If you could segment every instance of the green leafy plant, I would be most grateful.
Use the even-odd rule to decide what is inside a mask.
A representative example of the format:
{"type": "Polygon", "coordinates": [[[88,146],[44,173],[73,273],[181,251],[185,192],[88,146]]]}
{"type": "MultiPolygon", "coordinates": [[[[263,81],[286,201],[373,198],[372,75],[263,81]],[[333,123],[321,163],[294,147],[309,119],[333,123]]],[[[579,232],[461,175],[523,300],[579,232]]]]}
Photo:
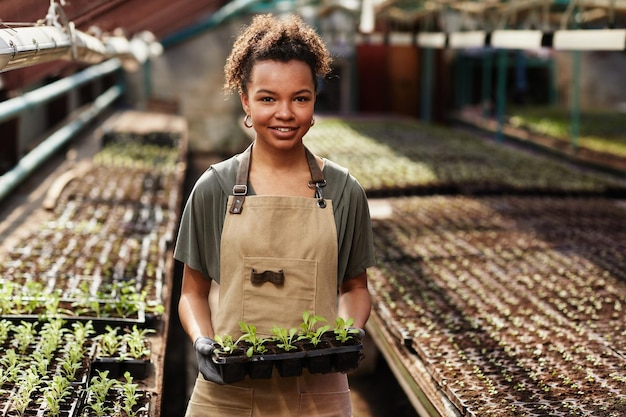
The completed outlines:
{"type": "Polygon", "coordinates": [[[298,348],[292,344],[295,340],[298,329],[292,328],[288,330],[285,328],[277,326],[274,326],[270,331],[278,342],[276,346],[286,351],[294,350],[298,348]]]}
{"type": "Polygon", "coordinates": [[[0,358],[0,364],[4,369],[4,381],[16,383],[24,363],[22,363],[21,359],[14,349],[7,349],[0,358]]]}
{"type": "Polygon", "coordinates": [[[36,350],[41,353],[46,359],[51,360],[55,352],[61,344],[63,340],[63,335],[68,331],[64,327],[65,321],[61,319],[55,319],[53,318],[43,324],[40,332],[39,333],[40,339],[36,350]]]}
{"type": "Polygon", "coordinates": [[[99,370],[96,370],[97,374],[91,378],[90,384],[88,388],[92,401],[89,406],[93,409],[93,405],[97,403],[100,410],[104,409],[104,404],[107,398],[108,393],[112,388],[116,386],[117,380],[108,377],[109,371],[107,370],[103,371],[99,370]]]}
{"type": "Polygon", "coordinates": [[[335,325],[334,332],[336,340],[343,344],[359,334],[359,330],[352,327],[354,323],[354,319],[349,317],[346,321],[341,317],[337,317],[335,321],[335,325]]]}
{"type": "Polygon", "coordinates": [[[71,393],[69,389],[70,385],[69,381],[64,377],[59,375],[55,375],[50,383],[43,392],[43,402],[45,403],[49,416],[56,417],[61,414],[61,410],[60,403],[64,401],[64,398],[70,395],[71,393]]]}
{"type": "Polygon", "coordinates": [[[147,334],[156,333],[155,329],[144,328],[146,329],[141,329],[134,325],[131,330],[126,332],[122,338],[127,348],[127,355],[135,359],[142,359],[150,356],[150,348],[146,340],[147,334]]]}
{"type": "Polygon", "coordinates": [[[145,293],[137,292],[134,281],[116,283],[112,291],[118,295],[113,299],[106,303],[105,307],[108,313],[114,316],[126,318],[137,314],[139,310],[144,308],[145,304],[145,293]]]}
{"type": "Polygon", "coordinates": [[[107,325],[105,328],[105,332],[98,336],[99,342],[100,350],[103,356],[110,357],[114,357],[120,355],[120,349],[122,344],[122,340],[119,336],[119,328],[107,325]]]}
{"type": "Polygon", "coordinates": [[[112,415],[111,409],[103,402],[91,402],[93,403],[89,403],[88,407],[92,410],[96,417],[103,417],[112,415]]]}
{"type": "Polygon", "coordinates": [[[82,347],[85,343],[95,332],[92,321],[90,319],[89,321],[83,322],[79,321],[72,323],[72,327],[73,331],[71,335],[73,338],[74,343],[82,347]]]}
{"type": "Polygon", "coordinates": [[[237,348],[237,342],[233,339],[232,335],[226,334],[224,335],[215,335],[214,340],[216,341],[217,345],[215,352],[220,354],[229,355],[233,353],[237,348]]]}
{"type": "Polygon", "coordinates": [[[46,376],[50,362],[50,359],[44,355],[41,351],[37,350],[31,354],[30,368],[35,371],[42,377],[46,376]]]}
{"type": "Polygon", "coordinates": [[[128,417],[133,417],[137,415],[136,407],[138,403],[138,399],[141,397],[137,391],[138,385],[139,384],[133,383],[133,378],[129,371],[124,373],[125,383],[121,384],[123,392],[122,409],[128,417]]]}
{"type": "Polygon", "coordinates": [[[64,375],[68,378],[73,380],[75,376],[78,371],[82,367],[82,363],[84,355],[83,349],[81,345],[72,343],[65,346],[63,350],[63,356],[61,360],[61,368],[64,375]]]}
{"type": "Polygon", "coordinates": [[[27,349],[35,339],[36,330],[34,322],[30,322],[22,321],[20,324],[14,327],[13,341],[14,345],[17,349],[18,353],[25,354],[27,349]]]}
{"type": "Polygon", "coordinates": [[[244,323],[246,322],[238,322],[243,334],[239,339],[239,340],[247,343],[251,346],[246,350],[246,354],[249,358],[254,354],[263,354],[267,352],[267,349],[265,345],[267,339],[259,336],[257,333],[257,329],[255,325],[244,323]]]}
{"type": "Polygon", "coordinates": [[[14,410],[19,416],[23,416],[31,400],[31,396],[38,388],[40,381],[40,377],[34,369],[26,369],[21,371],[20,372],[17,382],[19,386],[17,393],[11,398],[13,399],[12,406],[14,410]]]}
{"type": "MultiPolygon", "coordinates": [[[[4,344],[8,337],[9,333],[12,329],[13,328],[13,324],[10,320],[2,319],[4,320],[0,320],[0,345],[4,344]]],[[[0,292],[0,297],[2,297],[1,293],[0,292]]],[[[0,312],[2,311],[0,308],[0,312]]]]}
{"type": "Polygon", "coordinates": [[[322,335],[330,329],[330,325],[326,325],[315,328],[318,324],[323,322],[327,322],[327,319],[321,316],[317,315],[313,315],[308,311],[304,311],[302,317],[303,321],[300,325],[302,333],[298,338],[298,340],[307,340],[315,346],[317,346],[321,340],[322,335]]]}

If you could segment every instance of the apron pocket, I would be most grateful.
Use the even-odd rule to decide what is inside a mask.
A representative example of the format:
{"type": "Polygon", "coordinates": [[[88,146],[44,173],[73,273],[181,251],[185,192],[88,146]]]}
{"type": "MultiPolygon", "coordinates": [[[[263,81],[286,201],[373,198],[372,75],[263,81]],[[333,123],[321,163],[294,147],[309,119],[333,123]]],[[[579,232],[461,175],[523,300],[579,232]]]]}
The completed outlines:
{"type": "Polygon", "coordinates": [[[245,257],[244,262],[242,286],[243,300],[243,321],[257,326],[262,325],[268,328],[259,328],[259,333],[266,333],[274,325],[288,328],[299,327],[302,321],[302,314],[305,310],[314,313],[316,288],[317,268],[317,261],[304,259],[261,257],[245,257]],[[279,284],[270,280],[260,283],[255,278],[253,281],[253,270],[256,277],[266,272],[269,277],[279,274],[285,279],[279,284]]]}
{"type": "Polygon", "coordinates": [[[252,414],[252,394],[253,390],[249,388],[230,385],[220,385],[205,380],[200,376],[196,381],[194,389],[187,408],[186,417],[224,416],[235,417],[250,417],[252,414]]]}
{"type": "Polygon", "coordinates": [[[300,417],[352,417],[350,392],[349,391],[321,393],[304,393],[300,394],[300,417]]]}

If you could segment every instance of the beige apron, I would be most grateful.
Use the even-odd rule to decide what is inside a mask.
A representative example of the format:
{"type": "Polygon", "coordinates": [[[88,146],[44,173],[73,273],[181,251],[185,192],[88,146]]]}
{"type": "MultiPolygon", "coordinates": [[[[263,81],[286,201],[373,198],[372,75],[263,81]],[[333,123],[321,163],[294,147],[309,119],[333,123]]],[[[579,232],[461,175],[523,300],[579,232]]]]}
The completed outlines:
{"type": "MultiPolygon", "coordinates": [[[[219,308],[213,314],[213,325],[216,334],[240,335],[239,321],[257,325],[258,334],[269,336],[271,327],[277,325],[287,328],[298,327],[302,321],[302,313],[306,310],[329,319],[331,326],[337,314],[337,236],[331,201],[322,199],[321,187],[316,187],[316,198],[272,196],[245,196],[251,146],[242,156],[234,195],[229,197],[228,209],[222,233],[219,296],[219,308]],[[255,286],[250,279],[253,271],[281,271],[285,281],[281,286],[268,282],[255,286]]],[[[280,377],[274,369],[273,379],[246,379],[234,384],[220,385],[198,378],[187,410],[187,417],[205,416],[218,417],[260,416],[277,417],[301,416],[330,417],[351,417],[351,407],[347,376],[341,373],[312,375],[305,370],[301,377],[280,377]]],[[[313,154],[306,150],[312,177],[311,185],[326,185],[313,154]]]]}

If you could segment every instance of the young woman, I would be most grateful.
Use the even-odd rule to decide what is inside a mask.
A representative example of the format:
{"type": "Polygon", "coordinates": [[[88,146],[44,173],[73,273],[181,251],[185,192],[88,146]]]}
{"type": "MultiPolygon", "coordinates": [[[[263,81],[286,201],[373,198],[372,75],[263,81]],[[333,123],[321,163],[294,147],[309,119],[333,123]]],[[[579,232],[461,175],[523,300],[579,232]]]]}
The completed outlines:
{"type": "Polygon", "coordinates": [[[184,263],[182,290],[179,306],[180,319],[196,350],[200,373],[187,409],[187,416],[352,416],[347,376],[341,373],[311,375],[305,370],[301,377],[282,378],[277,373],[269,380],[247,378],[234,384],[224,384],[210,359],[216,334],[241,335],[238,323],[243,321],[257,326],[259,334],[269,336],[269,329],[276,325],[287,328],[298,327],[305,310],[333,321],[336,317],[353,318],[355,327],[363,328],[369,316],[371,307],[367,284],[367,268],[375,265],[371,227],[366,196],[360,185],[345,169],[330,161],[313,155],[303,144],[303,137],[314,124],[314,109],[319,77],[324,78],[330,71],[331,57],[319,36],[298,17],[276,18],[269,15],[256,16],[235,42],[225,66],[225,90],[239,93],[245,115],[244,125],[255,131],[255,140],[246,151],[209,168],[196,183],[184,210],[174,257],[184,263]],[[253,276],[266,271],[281,276],[281,282],[264,282],[260,286],[253,276]]]}

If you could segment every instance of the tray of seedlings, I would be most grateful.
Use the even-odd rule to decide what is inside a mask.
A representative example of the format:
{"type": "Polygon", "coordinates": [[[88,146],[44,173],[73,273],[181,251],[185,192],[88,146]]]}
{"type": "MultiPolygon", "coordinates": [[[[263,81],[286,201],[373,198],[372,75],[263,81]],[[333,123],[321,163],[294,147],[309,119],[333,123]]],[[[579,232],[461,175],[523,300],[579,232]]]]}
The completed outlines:
{"type": "Polygon", "coordinates": [[[319,374],[337,372],[348,372],[357,368],[363,357],[363,345],[358,329],[352,328],[353,320],[336,319],[333,326],[327,323],[327,318],[304,311],[302,324],[297,328],[288,329],[276,326],[269,329],[271,336],[263,337],[255,325],[250,323],[240,322],[241,335],[237,338],[233,335],[216,335],[217,346],[211,358],[226,383],[233,383],[248,377],[254,379],[267,379],[272,377],[275,371],[282,377],[300,376],[305,369],[312,374],[319,374]]]}
{"type": "MultiPolygon", "coordinates": [[[[580,133],[578,140],[579,150],[590,151],[596,154],[596,160],[601,161],[603,156],[609,156],[610,160],[621,159],[622,165],[626,164],[626,122],[622,112],[599,110],[597,111],[586,111],[581,114],[580,133]]],[[[512,126],[517,127],[536,134],[543,135],[560,143],[560,149],[568,149],[571,144],[571,112],[567,108],[532,106],[525,106],[511,109],[507,122],[512,126]]]]}
{"type": "MultiPolygon", "coordinates": [[[[184,132],[152,131],[137,133],[109,130],[102,137],[102,146],[91,159],[79,163],[58,178],[48,191],[43,207],[48,210],[41,225],[16,238],[16,243],[6,250],[0,262],[0,416],[149,416],[154,396],[147,388],[154,365],[150,338],[164,312],[163,297],[167,253],[171,245],[181,204],[185,153],[184,132]]],[[[137,115],[124,116],[131,126],[137,115]]]]}
{"type": "Polygon", "coordinates": [[[347,167],[363,186],[370,197],[445,194],[482,195],[505,194],[522,195],[599,196],[626,197],[626,188],[623,182],[606,175],[576,169],[564,162],[536,154],[525,153],[519,149],[513,149],[466,132],[430,125],[407,119],[355,119],[321,118],[305,138],[305,144],[315,153],[347,167]]]}
{"type": "Polygon", "coordinates": [[[151,132],[143,134],[107,132],[102,139],[103,148],[94,155],[91,165],[81,167],[73,176],[65,176],[54,189],[53,217],[25,237],[11,250],[0,264],[0,291],[3,295],[0,307],[0,316],[14,320],[35,319],[42,313],[78,320],[92,320],[98,328],[123,322],[150,325],[163,313],[162,298],[166,252],[174,234],[182,184],[180,140],[180,135],[166,132],[151,132]]]}
{"type": "Polygon", "coordinates": [[[623,304],[626,297],[626,247],[625,208],[611,199],[509,197],[421,197],[390,199],[394,217],[373,220],[379,262],[370,275],[370,287],[376,311],[384,320],[391,334],[401,335],[401,342],[415,352],[414,358],[423,363],[428,373],[463,415],[476,416],[560,415],[567,416],[617,416],[625,414],[626,324],[623,318],[623,304]]]}
{"type": "Polygon", "coordinates": [[[0,343],[2,354],[0,358],[0,414],[4,416],[22,416],[28,409],[29,415],[46,416],[76,416],[82,404],[95,353],[95,345],[91,337],[94,331],[90,323],[73,323],[69,325],[62,319],[52,319],[47,321],[14,323],[7,320],[0,320],[0,343]]]}
{"type": "Polygon", "coordinates": [[[132,327],[108,327],[105,332],[99,333],[92,322],[71,322],[57,317],[35,321],[24,321],[17,323],[4,319],[0,321],[0,415],[9,417],[26,415],[64,417],[118,415],[122,411],[130,415],[148,415],[151,393],[138,389],[139,385],[136,381],[145,379],[151,371],[151,354],[149,336],[155,330],[132,327]]]}

